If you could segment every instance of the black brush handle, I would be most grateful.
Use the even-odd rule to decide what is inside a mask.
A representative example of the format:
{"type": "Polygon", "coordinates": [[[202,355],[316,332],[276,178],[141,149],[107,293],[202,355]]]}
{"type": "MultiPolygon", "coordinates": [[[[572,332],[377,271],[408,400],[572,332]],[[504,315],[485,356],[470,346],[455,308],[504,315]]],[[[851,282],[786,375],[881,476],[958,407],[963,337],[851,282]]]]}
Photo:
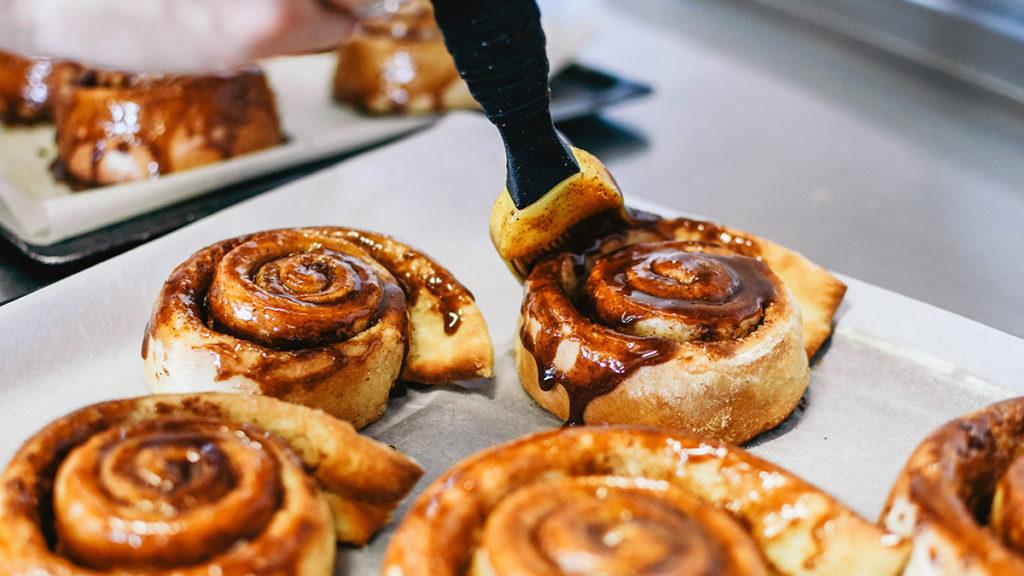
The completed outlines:
{"type": "Polygon", "coordinates": [[[535,0],[433,0],[437,20],[459,71],[490,121],[498,128],[505,145],[507,160],[507,187],[516,206],[521,209],[532,204],[563,180],[579,172],[579,167],[570,150],[556,133],[550,114],[549,67],[545,48],[546,40],[540,21],[540,12],[535,0]]]}

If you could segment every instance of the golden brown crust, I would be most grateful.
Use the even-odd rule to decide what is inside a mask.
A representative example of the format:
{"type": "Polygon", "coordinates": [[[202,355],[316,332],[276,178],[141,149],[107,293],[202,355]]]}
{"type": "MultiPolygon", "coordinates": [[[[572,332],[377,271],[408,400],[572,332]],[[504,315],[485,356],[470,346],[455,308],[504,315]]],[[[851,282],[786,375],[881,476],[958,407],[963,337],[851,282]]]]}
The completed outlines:
{"type": "Polygon", "coordinates": [[[910,458],[891,491],[882,519],[883,526],[913,540],[914,549],[906,574],[932,574],[1005,576],[1024,573],[1024,550],[1019,545],[1021,508],[1019,500],[1024,462],[1024,398],[1016,398],[995,404],[947,423],[928,436],[910,458]]]}
{"type": "Polygon", "coordinates": [[[0,572],[7,574],[74,575],[174,573],[184,575],[288,574],[324,576],[334,571],[335,540],[361,545],[377,530],[423,473],[419,465],[391,449],[356,434],[352,427],[321,412],[267,398],[216,394],[157,396],[96,404],[57,420],[32,437],[15,456],[0,481],[0,572]]]}
{"type": "Polygon", "coordinates": [[[214,390],[264,394],[324,410],[361,427],[379,418],[386,409],[389,393],[397,378],[424,383],[450,383],[458,379],[490,375],[494,357],[487,329],[471,295],[449,272],[427,256],[384,235],[350,229],[329,227],[270,231],[224,241],[200,251],[176,269],[164,287],[147,330],[143,350],[150,386],[158,393],[214,390]]]}
{"type": "Polygon", "coordinates": [[[368,112],[409,114],[478,107],[464,81],[460,78],[434,18],[432,6],[429,1],[417,0],[402,6],[396,14],[362,20],[353,35],[338,50],[339,60],[334,80],[334,94],[336,99],[368,112]]]}
{"type": "Polygon", "coordinates": [[[52,121],[55,101],[58,96],[82,70],[79,65],[45,58],[27,58],[0,51],[0,123],[12,125],[29,125],[52,121]]]}
{"type": "Polygon", "coordinates": [[[753,237],[761,249],[764,259],[772,269],[784,282],[800,305],[803,328],[804,348],[808,357],[812,358],[831,335],[833,319],[845,295],[847,288],[845,284],[824,268],[817,265],[798,253],[760,237],[753,237]]]}
{"type": "MultiPolygon", "coordinates": [[[[613,390],[590,401],[584,417],[587,424],[635,424],[688,432],[735,443],[742,443],[782,423],[797,406],[807,385],[805,360],[795,352],[800,351],[798,339],[789,338],[759,358],[754,368],[722,366],[713,374],[696,376],[684,363],[671,361],[640,370],[616,386],[613,390]],[[694,386],[687,376],[700,381],[700,386],[694,386]]],[[[557,387],[545,390],[538,385],[538,365],[517,339],[516,346],[517,365],[524,388],[539,404],[563,420],[570,419],[570,400],[564,388],[557,387]]]]}
{"type": "Polygon", "coordinates": [[[56,108],[56,118],[59,170],[75,185],[92,186],[116,184],[182,171],[277,145],[284,141],[277,113],[275,98],[260,69],[250,68],[231,75],[192,77],[133,76],[118,73],[94,72],[83,75],[72,84],[56,108]]]}
{"type": "Polygon", "coordinates": [[[535,265],[526,281],[516,358],[522,383],[536,401],[572,424],[639,424],[659,426],[741,443],[783,421],[796,406],[808,384],[808,359],[802,348],[800,311],[788,288],[751,242],[722,241],[720,235],[692,233],[678,221],[639,218],[625,228],[616,227],[596,241],[548,258],[535,265]]]}
{"type": "Polygon", "coordinates": [[[625,573],[614,568],[629,567],[631,574],[657,573],[706,567],[707,573],[895,575],[905,559],[907,547],[820,491],[783,470],[734,447],[684,434],[620,427],[566,429],[532,436],[470,456],[435,481],[415,502],[389,544],[383,573],[389,576],[407,575],[625,573]]]}

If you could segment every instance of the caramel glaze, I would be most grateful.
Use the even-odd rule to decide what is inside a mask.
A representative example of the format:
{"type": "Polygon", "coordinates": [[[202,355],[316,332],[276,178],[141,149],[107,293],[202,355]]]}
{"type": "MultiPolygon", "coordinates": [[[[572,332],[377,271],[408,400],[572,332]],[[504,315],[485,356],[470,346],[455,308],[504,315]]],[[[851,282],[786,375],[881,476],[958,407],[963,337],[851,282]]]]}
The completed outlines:
{"type": "MultiPolygon", "coordinates": [[[[414,305],[422,291],[434,297],[447,334],[454,334],[460,326],[463,307],[472,304],[473,295],[446,270],[428,256],[385,235],[345,228],[325,227],[264,232],[220,242],[195,254],[171,274],[156,306],[157,312],[147,327],[141,357],[148,356],[148,342],[156,325],[170,325],[176,316],[192,318],[211,332],[231,334],[240,340],[209,343],[204,348],[218,357],[218,380],[225,380],[238,375],[260,382],[265,393],[280,397],[298,385],[310,389],[326,376],[350,364],[361,364],[381,343],[370,340],[357,358],[334,350],[327,330],[306,341],[302,336],[311,317],[314,326],[326,323],[316,315],[331,316],[338,295],[330,291],[346,281],[331,276],[342,270],[326,260],[344,254],[343,264],[351,266],[354,257],[365,261],[356,265],[365,271],[370,260],[394,278],[378,277],[374,290],[382,293],[370,310],[357,308],[365,297],[359,293],[341,294],[341,329],[349,328],[352,317],[364,318],[363,330],[372,326],[385,314],[404,309],[407,302],[414,305]],[[259,329],[264,315],[270,315],[277,325],[285,327],[289,338],[252,341],[223,322],[227,314],[240,311],[259,329]],[[226,293],[213,291],[217,274],[226,272],[240,283],[226,293]],[[268,264],[279,273],[283,268],[291,272],[289,279],[259,282],[268,264]],[[260,361],[253,367],[239,359],[240,347],[259,350],[260,361]],[[320,360],[315,370],[297,375],[289,369],[296,361],[320,360]],[[315,258],[319,265],[303,266],[309,256],[315,258]]],[[[333,342],[345,340],[349,335],[337,333],[333,342]]],[[[406,331],[407,317],[403,311],[402,331],[406,331]]]]}
{"type": "Polygon", "coordinates": [[[520,335],[524,347],[537,362],[539,387],[548,392],[558,385],[564,388],[569,398],[569,413],[566,426],[583,425],[585,409],[593,399],[611,392],[622,381],[641,367],[662,362],[676,350],[678,344],[665,339],[633,336],[616,331],[591,321],[582,314],[561,283],[561,274],[574,275],[567,260],[553,259],[536,265],[526,283],[526,297],[523,304],[523,317],[529,319],[521,325],[520,335]],[[580,349],[570,371],[561,370],[554,363],[562,341],[573,341],[579,345],[580,349]],[[531,331],[531,324],[534,320],[540,327],[531,331]]]}
{"type": "Polygon", "coordinates": [[[262,532],[280,504],[281,490],[277,461],[284,455],[282,444],[251,426],[226,427],[223,421],[170,418],[111,428],[97,435],[71,453],[59,469],[55,485],[56,522],[60,549],[79,564],[106,571],[117,567],[162,568],[205,562],[240,540],[252,540],[262,532]],[[134,527],[123,529],[139,539],[132,545],[110,540],[109,527],[120,522],[142,522],[154,528],[169,527],[167,534],[134,527]],[[197,521],[188,512],[205,507],[218,512],[205,518],[213,522],[197,521]],[[98,523],[95,530],[86,529],[85,518],[98,523]]]}
{"type": "Polygon", "coordinates": [[[453,60],[447,51],[441,31],[435,20],[432,5],[427,1],[415,0],[391,15],[368,18],[361,21],[352,37],[339,49],[339,63],[334,82],[334,92],[337,99],[371,112],[407,113],[413,110],[413,100],[426,98],[429,110],[442,111],[446,110],[445,94],[453,85],[461,81],[453,60]],[[370,104],[382,98],[386,100],[386,109],[382,110],[370,104]]]}
{"type": "Polygon", "coordinates": [[[61,93],[81,71],[81,67],[75,64],[43,58],[27,58],[0,51],[0,122],[10,125],[29,125],[52,121],[55,103],[61,93]]]}
{"type": "Polygon", "coordinates": [[[954,537],[959,550],[970,562],[984,567],[986,574],[1005,576],[1024,573],[1024,553],[1019,545],[1021,524],[1012,525],[1021,517],[1020,496],[1024,456],[1024,398],[1016,398],[994,404],[979,411],[952,421],[938,429],[925,439],[908,462],[890,495],[883,518],[890,517],[896,497],[906,498],[920,510],[918,522],[938,526],[954,537]],[[998,486],[1003,491],[1000,518],[993,514],[993,498],[998,486]]]}
{"type": "Polygon", "coordinates": [[[345,243],[329,243],[325,246],[315,237],[279,232],[241,243],[230,250],[218,264],[207,299],[207,308],[211,325],[238,337],[278,350],[307,348],[350,338],[363,331],[378,319],[383,305],[395,303],[398,287],[387,287],[388,280],[366,259],[362,250],[353,250],[345,243]],[[388,297],[389,290],[396,297],[388,297]]]}
{"type": "Polygon", "coordinates": [[[143,177],[151,178],[266,148],[284,141],[277,115],[275,99],[262,72],[255,67],[225,76],[185,76],[133,75],[114,72],[90,71],[80,75],[69,86],[56,107],[58,157],[53,172],[77,188],[121,182],[123,178],[104,175],[100,164],[111,153],[135,154],[130,161],[145,163],[143,177]],[[83,147],[90,149],[89,168],[82,171],[76,156],[83,147]]]}
{"type": "Polygon", "coordinates": [[[777,279],[759,258],[759,249],[751,240],[732,236],[716,224],[686,219],[670,220],[632,210],[628,222],[602,216],[588,221],[596,233],[588,237],[583,229],[574,231],[567,251],[543,259],[532,269],[526,281],[520,335],[523,346],[537,363],[539,388],[547,392],[561,385],[570,399],[567,426],[583,425],[586,408],[592,400],[608,393],[641,367],[659,364],[673,357],[683,342],[692,343],[722,357],[734,351],[737,340],[758,329],[765,309],[778,298],[777,279]],[[631,326],[649,317],[689,325],[686,338],[629,334],[631,326]],[[555,365],[559,350],[568,341],[580,348],[569,371],[555,365]]]}
{"type": "MultiPolygon", "coordinates": [[[[192,403],[167,408],[170,414],[136,421],[140,415],[136,401],[124,400],[92,406],[56,421],[33,438],[15,458],[20,474],[5,474],[4,515],[10,518],[29,518],[46,540],[47,553],[66,558],[51,573],[67,574],[67,566],[101,570],[126,569],[156,571],[208,561],[215,556],[221,574],[297,574],[302,555],[296,553],[309,545],[317,526],[311,518],[296,518],[285,541],[259,537],[282,500],[278,471],[281,465],[297,466],[297,458],[281,440],[254,427],[216,419],[217,406],[192,403]],[[188,510],[206,506],[226,507],[199,525],[179,526],[187,529],[169,537],[174,545],[163,543],[136,522],[172,527],[190,520],[188,510]],[[71,540],[67,534],[105,516],[124,522],[123,531],[109,531],[109,520],[97,524],[96,541],[71,540]],[[245,541],[246,552],[228,552],[234,543],[245,541]],[[209,417],[180,415],[184,412],[208,413],[209,417]],[[76,513],[73,520],[67,515],[72,504],[76,513]],[[239,488],[253,492],[238,495],[239,488]]],[[[42,564],[32,573],[49,574],[47,559],[33,555],[42,564]]],[[[316,490],[312,482],[301,489],[316,490]]]]}
{"type": "MultiPolygon", "coordinates": [[[[557,574],[558,551],[583,555],[596,548],[599,561],[630,566],[629,573],[642,573],[638,568],[649,561],[651,574],[666,574],[672,555],[650,562],[649,554],[701,544],[700,540],[713,539],[718,549],[678,560],[720,560],[753,542],[775,570],[767,571],[757,558],[747,558],[741,574],[790,573],[769,554],[790,555],[777,545],[787,540],[807,543],[789,563],[802,573],[817,570],[832,548],[855,544],[866,548],[853,553],[864,556],[893,555],[899,563],[901,543],[883,541],[884,533],[828,496],[784,470],[735,447],[681,433],[669,433],[643,428],[609,426],[566,429],[533,435],[471,456],[437,479],[415,502],[390,542],[384,570],[402,568],[402,573],[435,576],[466,574],[479,547],[485,547],[493,567],[530,565],[522,560],[543,556],[545,570],[508,571],[517,574],[557,574]],[[633,529],[648,546],[608,547],[607,535],[629,535],[633,529]],[[726,512],[738,525],[726,530],[706,524],[709,514],[726,512]],[[593,508],[589,514],[567,514],[574,507],[593,508]],[[679,507],[678,491],[694,500],[679,507]],[[798,517],[785,512],[798,509],[807,513],[798,517]],[[693,522],[700,526],[679,530],[680,525],[693,522]],[[692,529],[701,537],[683,540],[692,529]],[[640,556],[615,557],[633,551],[640,556]],[[549,506],[551,499],[563,500],[555,506],[549,506]],[[656,546],[658,538],[667,546],[656,546]]],[[[589,573],[579,569],[565,573],[589,573]]]]}
{"type": "Polygon", "coordinates": [[[598,318],[607,325],[627,329],[638,321],[653,315],[658,315],[668,320],[696,326],[698,330],[697,340],[712,341],[724,338],[740,338],[749,333],[750,324],[758,322],[765,307],[777,297],[773,284],[767,280],[771,273],[763,262],[733,253],[718,245],[689,242],[652,242],[627,246],[597,261],[590,272],[585,288],[598,318]]]}
{"type": "Polygon", "coordinates": [[[428,293],[437,301],[446,334],[455,334],[461,324],[465,307],[473,303],[474,297],[468,289],[456,280],[450,272],[427,255],[404,245],[385,235],[350,229],[328,229],[327,234],[346,239],[356,244],[366,251],[394,275],[401,285],[410,304],[415,305],[422,290],[428,293]]]}
{"type": "Polygon", "coordinates": [[[706,505],[682,491],[662,488],[652,489],[638,482],[589,477],[566,479],[525,487],[507,498],[498,506],[486,524],[483,546],[489,551],[488,559],[497,574],[543,574],[541,567],[554,565],[560,574],[656,574],[660,576],[755,576],[769,574],[756,544],[744,531],[742,526],[726,513],[706,505]]]}

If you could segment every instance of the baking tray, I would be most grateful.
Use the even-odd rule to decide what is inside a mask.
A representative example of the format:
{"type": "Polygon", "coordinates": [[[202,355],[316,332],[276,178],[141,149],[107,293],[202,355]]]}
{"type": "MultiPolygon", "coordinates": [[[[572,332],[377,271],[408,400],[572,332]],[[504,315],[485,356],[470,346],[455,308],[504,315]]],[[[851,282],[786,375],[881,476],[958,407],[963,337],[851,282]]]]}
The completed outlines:
{"type": "MultiPolygon", "coordinates": [[[[455,114],[423,132],[222,211],[0,308],[0,344],[3,379],[0,383],[0,462],[6,462],[24,439],[52,419],[88,403],[147,393],[138,347],[155,298],[169,271],[200,247],[243,233],[278,227],[329,224],[355,226],[393,234],[421,248],[451,269],[474,293],[492,332],[496,351],[495,377],[443,388],[403,387],[383,419],[363,432],[420,460],[427,472],[416,493],[456,461],[480,449],[526,434],[559,426],[558,420],[533,404],[519,386],[511,353],[512,337],[521,299],[521,288],[494,253],[486,234],[489,209],[505,175],[504,154],[492,128],[479,115],[455,114]]],[[[1024,341],[928,305],[847,277],[849,288],[829,348],[815,361],[805,405],[781,426],[751,442],[752,450],[818,485],[869,518],[877,516],[890,485],[915,445],[936,425],[965,412],[1024,391],[1019,375],[1024,341]]],[[[337,574],[376,574],[394,522],[363,549],[341,549],[337,574]]],[[[660,207],[642,204],[627,190],[630,202],[648,210],[660,207]]],[[[395,516],[398,523],[414,494],[395,516]]]]}
{"type": "MultiPolygon", "coordinates": [[[[71,271],[111,256],[241,201],[326,167],[378,145],[376,144],[246,181],[96,230],[53,244],[32,244],[0,224],[0,237],[24,257],[20,264],[64,267],[71,271]]],[[[599,112],[603,108],[651,94],[651,86],[609,72],[578,64],[570,64],[552,80],[552,113],[556,123],[566,122],[599,112]]]]}

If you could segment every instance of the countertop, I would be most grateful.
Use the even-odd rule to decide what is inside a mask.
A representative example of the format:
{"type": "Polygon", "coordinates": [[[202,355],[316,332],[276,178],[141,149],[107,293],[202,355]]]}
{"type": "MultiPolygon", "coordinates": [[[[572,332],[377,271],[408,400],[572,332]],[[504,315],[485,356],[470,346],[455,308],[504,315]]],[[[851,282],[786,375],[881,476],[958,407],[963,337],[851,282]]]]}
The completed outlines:
{"type": "MultiPolygon", "coordinates": [[[[605,159],[625,192],[761,234],[799,250],[827,267],[949,310],[1024,338],[1024,131],[1024,111],[1016,105],[885,54],[739,0],[586,0],[585,6],[596,22],[594,39],[579,60],[653,84],[656,95],[561,127],[571,139],[605,159]]],[[[0,301],[9,300],[69,273],[28,269],[7,250],[0,250],[0,301]]]]}

